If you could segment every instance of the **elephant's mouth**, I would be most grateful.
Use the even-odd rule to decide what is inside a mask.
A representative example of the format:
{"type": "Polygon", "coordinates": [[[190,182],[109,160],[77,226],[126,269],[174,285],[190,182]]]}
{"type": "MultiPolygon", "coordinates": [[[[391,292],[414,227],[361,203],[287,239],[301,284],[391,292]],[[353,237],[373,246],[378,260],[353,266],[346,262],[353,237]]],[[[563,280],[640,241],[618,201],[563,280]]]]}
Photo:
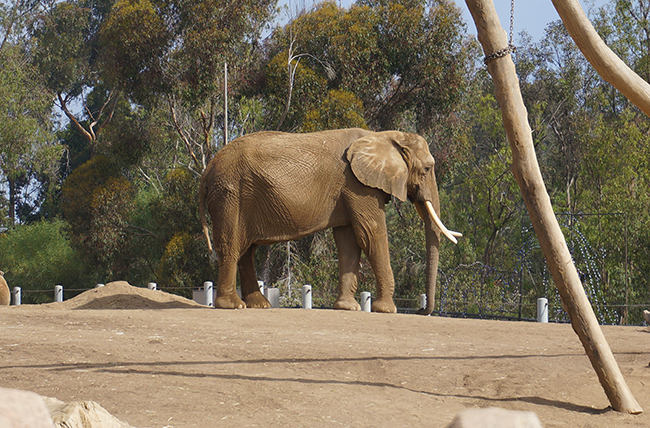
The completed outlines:
{"type": "Polygon", "coordinates": [[[436,213],[431,202],[427,200],[424,203],[429,215],[440,230],[449,240],[456,244],[458,243],[457,238],[462,236],[462,234],[458,232],[448,230],[444,225],[436,213]]]}

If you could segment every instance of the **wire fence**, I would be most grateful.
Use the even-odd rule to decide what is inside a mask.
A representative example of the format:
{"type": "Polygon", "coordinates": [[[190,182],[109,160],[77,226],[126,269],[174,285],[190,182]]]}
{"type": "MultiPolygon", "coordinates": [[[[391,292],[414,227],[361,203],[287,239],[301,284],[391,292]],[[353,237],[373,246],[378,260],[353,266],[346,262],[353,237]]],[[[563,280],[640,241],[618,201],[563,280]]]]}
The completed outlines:
{"type": "MultiPolygon", "coordinates": [[[[546,297],[548,301],[548,321],[553,322],[569,322],[569,318],[562,306],[559,296],[538,296],[525,291],[520,272],[500,271],[477,262],[470,265],[461,265],[447,272],[439,271],[440,283],[438,287],[434,315],[450,317],[528,321],[536,321],[538,316],[537,297],[546,297]]],[[[650,308],[648,304],[592,304],[595,314],[609,313],[617,315],[611,324],[644,325],[643,310],[650,308]]],[[[21,290],[20,304],[29,304],[54,302],[56,298],[56,290],[21,290]]],[[[397,296],[394,300],[400,313],[410,314],[415,313],[425,305],[424,295],[417,298],[402,298],[397,296]]],[[[314,309],[331,309],[334,296],[329,296],[315,288],[313,292],[314,309]]],[[[198,288],[180,287],[155,287],[155,289],[193,299],[198,288]]],[[[61,290],[61,300],[69,300],[92,288],[70,288],[61,290]]],[[[300,300],[298,292],[294,290],[295,297],[291,298],[285,296],[279,300],[282,307],[300,307],[300,300]]]]}

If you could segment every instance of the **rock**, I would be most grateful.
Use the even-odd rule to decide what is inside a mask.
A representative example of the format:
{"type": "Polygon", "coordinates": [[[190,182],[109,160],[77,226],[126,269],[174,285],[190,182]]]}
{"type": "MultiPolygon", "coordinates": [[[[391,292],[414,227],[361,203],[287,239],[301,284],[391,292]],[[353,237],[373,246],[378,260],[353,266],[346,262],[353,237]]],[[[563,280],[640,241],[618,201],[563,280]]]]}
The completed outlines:
{"type": "Polygon", "coordinates": [[[543,428],[537,415],[533,412],[512,411],[499,408],[487,408],[483,409],[466,409],[457,414],[451,423],[447,428],[543,428]]]}
{"type": "Polygon", "coordinates": [[[92,401],[79,401],[66,403],[55,398],[44,397],[45,402],[50,412],[56,428],[132,428],[130,425],[119,420],[98,404],[92,401]]]}
{"type": "Polygon", "coordinates": [[[7,428],[55,428],[55,426],[43,398],[35,393],[26,391],[2,388],[0,388],[0,427],[7,428]]]}

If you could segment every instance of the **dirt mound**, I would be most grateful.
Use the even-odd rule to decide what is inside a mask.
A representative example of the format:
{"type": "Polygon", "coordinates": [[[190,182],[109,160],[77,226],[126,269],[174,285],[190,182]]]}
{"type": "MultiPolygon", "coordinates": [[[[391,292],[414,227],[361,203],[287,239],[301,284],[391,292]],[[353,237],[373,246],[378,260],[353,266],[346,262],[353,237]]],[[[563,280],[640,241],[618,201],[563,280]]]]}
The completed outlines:
{"type": "Polygon", "coordinates": [[[89,290],[69,300],[62,302],[48,304],[48,305],[59,309],[156,309],[179,308],[203,308],[204,306],[186,298],[161,291],[131,286],[127,281],[117,281],[109,283],[104,286],[89,290]]]}

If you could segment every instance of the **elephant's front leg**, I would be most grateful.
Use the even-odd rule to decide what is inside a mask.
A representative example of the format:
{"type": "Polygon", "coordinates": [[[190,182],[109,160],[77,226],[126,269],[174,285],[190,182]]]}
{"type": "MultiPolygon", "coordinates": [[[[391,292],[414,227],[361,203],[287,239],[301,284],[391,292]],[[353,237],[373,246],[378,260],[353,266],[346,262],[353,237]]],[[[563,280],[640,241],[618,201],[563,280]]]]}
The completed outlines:
{"type": "Polygon", "coordinates": [[[246,308],[246,304],[238,297],[236,289],[237,260],[228,259],[224,257],[219,257],[219,272],[217,284],[217,296],[214,303],[216,308],[233,309],[241,309],[246,308]]]}
{"type": "Polygon", "coordinates": [[[261,294],[257,281],[254,265],[254,254],[257,247],[256,245],[252,245],[245,253],[240,260],[239,265],[239,269],[242,293],[242,296],[248,308],[271,308],[271,303],[261,294]]]}
{"type": "Polygon", "coordinates": [[[334,309],[357,310],[361,309],[359,304],[355,299],[355,294],[357,290],[361,249],[358,244],[352,226],[348,225],[334,228],[333,233],[338,250],[339,264],[339,290],[338,297],[334,304],[334,309]]]}
{"type": "Polygon", "coordinates": [[[393,300],[395,285],[393,273],[390,263],[390,259],[386,225],[385,218],[382,210],[382,215],[376,217],[376,221],[370,226],[360,227],[356,230],[357,235],[360,240],[376,279],[376,298],[373,302],[371,308],[373,312],[395,313],[397,310],[393,300]]]}

